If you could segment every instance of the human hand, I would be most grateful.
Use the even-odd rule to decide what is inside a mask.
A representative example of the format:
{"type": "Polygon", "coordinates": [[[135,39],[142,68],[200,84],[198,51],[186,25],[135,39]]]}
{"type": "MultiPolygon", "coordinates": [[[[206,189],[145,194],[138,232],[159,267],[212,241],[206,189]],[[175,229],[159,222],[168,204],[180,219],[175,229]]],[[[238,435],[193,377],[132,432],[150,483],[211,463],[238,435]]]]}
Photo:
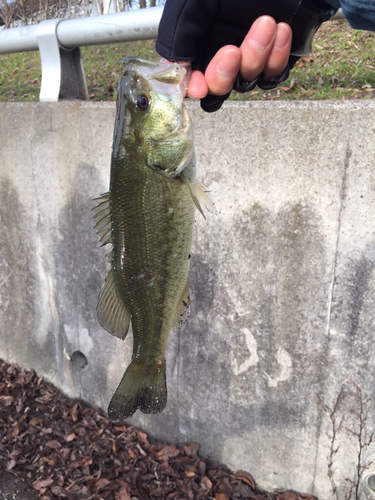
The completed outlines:
{"type": "Polygon", "coordinates": [[[272,89],[287,78],[290,70],[298,59],[311,51],[311,39],[321,23],[329,19],[336,10],[321,0],[258,0],[166,0],[155,46],[158,53],[168,61],[191,61],[193,71],[188,91],[190,97],[201,98],[201,107],[208,112],[216,111],[229,96],[232,87],[241,92],[251,91],[256,85],[264,89],[272,89]]]}
{"type": "Polygon", "coordinates": [[[260,16],[252,25],[241,46],[227,45],[219,49],[207,66],[205,73],[198,70],[193,70],[188,89],[188,94],[190,98],[202,99],[209,93],[213,95],[225,95],[232,89],[239,71],[243,80],[253,81],[263,71],[263,78],[266,82],[280,75],[284,70],[288,62],[292,40],[292,31],[289,25],[285,23],[277,23],[271,16],[260,16]]]}

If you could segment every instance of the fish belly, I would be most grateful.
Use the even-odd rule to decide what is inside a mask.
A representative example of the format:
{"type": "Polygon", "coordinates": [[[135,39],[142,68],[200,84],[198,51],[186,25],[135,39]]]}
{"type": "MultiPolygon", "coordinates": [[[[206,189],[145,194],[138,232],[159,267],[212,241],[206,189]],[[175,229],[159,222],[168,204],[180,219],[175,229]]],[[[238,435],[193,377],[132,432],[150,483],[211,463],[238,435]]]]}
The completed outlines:
{"type": "Polygon", "coordinates": [[[133,355],[146,362],[152,362],[163,358],[168,337],[178,311],[187,282],[194,220],[194,205],[186,186],[178,180],[171,180],[146,167],[136,169],[127,167],[127,176],[123,168],[120,180],[111,194],[112,202],[114,257],[113,262],[116,284],[132,320],[134,343],[133,355]]]}

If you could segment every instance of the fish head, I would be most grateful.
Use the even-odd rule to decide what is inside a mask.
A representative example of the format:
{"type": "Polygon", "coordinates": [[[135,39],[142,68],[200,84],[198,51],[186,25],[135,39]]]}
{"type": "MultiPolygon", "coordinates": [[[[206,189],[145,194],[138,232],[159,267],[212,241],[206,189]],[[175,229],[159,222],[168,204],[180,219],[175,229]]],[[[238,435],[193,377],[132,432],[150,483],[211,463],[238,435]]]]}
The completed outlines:
{"type": "Polygon", "coordinates": [[[170,63],[162,62],[158,63],[147,61],[134,57],[127,57],[124,61],[125,70],[120,80],[117,99],[117,112],[113,151],[115,157],[123,157],[132,152],[138,155],[139,159],[154,171],[172,178],[178,176],[191,159],[193,154],[192,124],[184,104],[184,100],[190,76],[190,63],[170,63]]]}

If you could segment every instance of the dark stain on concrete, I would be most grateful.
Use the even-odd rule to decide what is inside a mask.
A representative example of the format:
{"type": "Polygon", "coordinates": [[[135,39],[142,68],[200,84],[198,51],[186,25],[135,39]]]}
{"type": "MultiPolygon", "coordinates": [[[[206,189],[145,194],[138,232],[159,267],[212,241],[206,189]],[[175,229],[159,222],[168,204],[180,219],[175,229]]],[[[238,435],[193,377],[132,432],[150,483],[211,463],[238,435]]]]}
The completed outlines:
{"type": "Polygon", "coordinates": [[[368,255],[363,254],[357,259],[352,262],[347,274],[346,286],[348,291],[348,334],[353,337],[357,336],[358,331],[360,324],[361,315],[364,307],[366,294],[368,293],[369,285],[369,281],[375,267],[375,255],[373,255],[373,259],[370,259],[368,255]]]}
{"type": "MultiPolygon", "coordinates": [[[[360,384],[364,384],[368,377],[373,365],[374,321],[374,314],[375,290],[374,286],[375,272],[375,241],[371,241],[365,248],[348,256],[344,266],[338,269],[333,291],[332,314],[331,324],[333,329],[341,333],[340,340],[341,355],[335,359],[341,378],[345,379],[347,373],[355,373],[360,384]]],[[[370,391],[374,391],[371,386],[370,391]]]]}
{"type": "Polygon", "coordinates": [[[46,369],[48,363],[47,355],[44,360],[40,360],[40,348],[52,356],[55,354],[53,332],[42,332],[43,338],[43,345],[38,345],[35,336],[35,330],[38,328],[42,313],[40,309],[40,297],[41,291],[35,245],[35,230],[32,219],[23,205],[17,188],[9,179],[5,178],[0,181],[0,225],[1,229],[0,248],[0,319],[2,334],[6,347],[6,351],[10,361],[17,360],[27,368],[33,359],[38,359],[46,369]]]}
{"type": "Polygon", "coordinates": [[[60,235],[59,239],[56,243],[55,253],[58,264],[56,268],[56,299],[60,316],[60,324],[61,348],[66,350],[70,355],[74,351],[79,350],[87,357],[88,365],[82,370],[75,369],[73,364],[69,365],[71,381],[76,387],[77,396],[82,394],[78,387],[82,386],[83,393],[95,399],[100,400],[107,390],[107,373],[110,346],[106,341],[109,334],[100,327],[96,317],[96,309],[98,296],[106,275],[106,264],[105,249],[101,248],[99,240],[95,231],[91,210],[95,205],[92,199],[99,196],[103,191],[100,174],[94,166],[86,163],[79,163],[71,183],[71,191],[69,200],[60,212],[56,233],[60,235]],[[83,329],[87,330],[87,334],[93,339],[93,332],[102,334],[104,350],[99,348],[96,342],[90,352],[85,352],[85,345],[81,346],[79,341],[83,329]],[[71,334],[67,336],[64,325],[68,325],[71,334]]]}
{"type": "Polygon", "coordinates": [[[190,289],[193,301],[192,306],[195,311],[202,310],[206,314],[212,309],[216,290],[217,278],[217,274],[215,268],[215,263],[204,256],[199,254],[192,255],[190,267],[190,289]]]}
{"type": "Polygon", "coordinates": [[[179,421],[181,429],[189,435],[200,439],[205,448],[220,456],[220,437],[249,428],[268,426],[279,428],[310,426],[305,407],[316,408],[315,395],[322,383],[321,363],[325,363],[326,340],[325,329],[327,314],[326,302],[329,289],[329,276],[326,276],[327,254],[319,217],[306,200],[298,203],[284,205],[276,212],[256,203],[247,213],[240,213],[228,230],[219,225],[210,227],[210,237],[218,246],[207,248],[204,241],[192,259],[191,278],[193,294],[192,314],[181,337],[183,357],[180,361],[180,392],[184,394],[180,401],[179,421]],[[246,327],[257,341],[258,362],[239,375],[235,374],[231,360],[234,356],[239,366],[250,355],[243,332],[246,327]],[[289,380],[279,382],[276,388],[269,386],[265,372],[274,379],[280,375],[282,369],[277,360],[278,348],[286,350],[292,360],[292,372],[289,380]],[[227,429],[222,417],[223,412],[231,414],[231,430],[227,429]],[[308,332],[316,328],[317,332],[316,340],[308,342],[308,332]],[[193,400],[194,415],[190,414],[193,400]]]}

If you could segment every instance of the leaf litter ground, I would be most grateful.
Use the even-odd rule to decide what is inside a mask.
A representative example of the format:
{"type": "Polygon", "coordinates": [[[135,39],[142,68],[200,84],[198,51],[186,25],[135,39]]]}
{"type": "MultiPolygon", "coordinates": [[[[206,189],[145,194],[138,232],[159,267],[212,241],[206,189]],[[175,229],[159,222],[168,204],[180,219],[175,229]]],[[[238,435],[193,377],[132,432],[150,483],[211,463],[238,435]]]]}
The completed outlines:
{"type": "Polygon", "coordinates": [[[80,400],[70,399],[51,384],[46,382],[33,371],[27,371],[14,364],[7,364],[0,360],[0,500],[66,499],[119,500],[187,499],[192,500],[210,499],[221,500],[239,499],[262,500],[314,500],[313,496],[289,491],[265,492],[258,489],[251,475],[246,472],[233,472],[224,466],[214,464],[199,455],[199,445],[193,442],[180,447],[149,439],[147,434],[129,425],[122,425],[111,422],[103,411],[80,400]]]}

